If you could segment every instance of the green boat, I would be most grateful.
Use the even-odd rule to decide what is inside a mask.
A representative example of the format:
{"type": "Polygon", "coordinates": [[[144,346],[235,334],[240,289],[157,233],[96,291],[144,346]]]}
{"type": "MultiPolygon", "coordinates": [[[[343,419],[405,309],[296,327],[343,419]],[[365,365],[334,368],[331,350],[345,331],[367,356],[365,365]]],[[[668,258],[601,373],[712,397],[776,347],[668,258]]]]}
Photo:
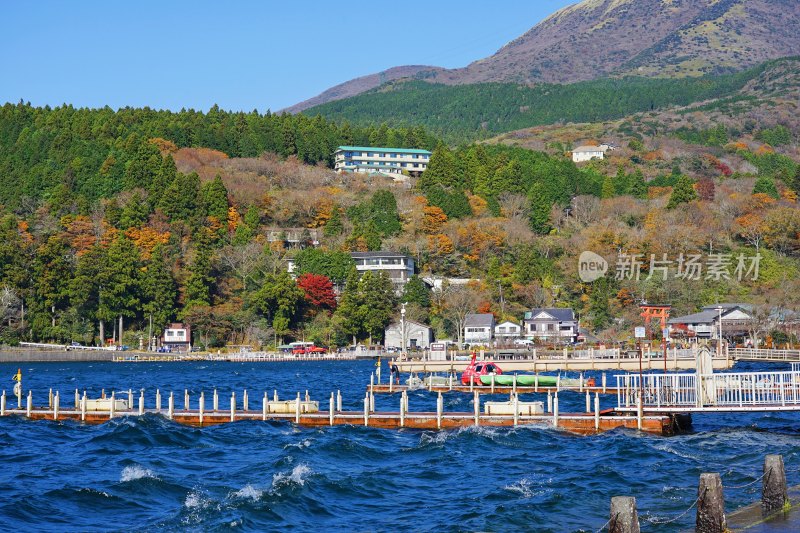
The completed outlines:
{"type": "MultiPolygon", "coordinates": [[[[501,375],[494,375],[494,384],[497,386],[512,386],[516,377],[517,386],[536,386],[537,375],[521,374],[517,375],[509,374],[503,374],[501,375]]],[[[553,387],[558,385],[559,379],[557,376],[545,375],[538,375],[538,385],[545,387],[553,387]]],[[[580,379],[570,378],[560,378],[560,387],[579,387],[581,383],[580,379]]],[[[492,385],[492,375],[482,375],[480,378],[482,385],[492,385]]]]}

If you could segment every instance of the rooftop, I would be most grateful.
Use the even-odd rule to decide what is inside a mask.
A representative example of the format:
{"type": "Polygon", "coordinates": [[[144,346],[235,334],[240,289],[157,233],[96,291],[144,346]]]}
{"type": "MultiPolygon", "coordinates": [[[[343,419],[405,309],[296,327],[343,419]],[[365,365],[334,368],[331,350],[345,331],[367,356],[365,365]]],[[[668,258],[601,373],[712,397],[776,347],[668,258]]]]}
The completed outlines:
{"type": "Polygon", "coordinates": [[[589,146],[583,145],[585,146],[580,146],[572,150],[573,153],[586,152],[603,152],[607,151],[605,150],[600,146],[589,146]]]}
{"type": "Polygon", "coordinates": [[[407,254],[402,253],[398,252],[384,251],[371,251],[369,252],[350,252],[351,257],[355,259],[364,258],[403,258],[408,257],[407,254]]]}
{"type": "Polygon", "coordinates": [[[430,151],[419,149],[393,148],[387,147],[370,147],[348,146],[339,146],[336,151],[377,151],[386,152],[405,153],[424,154],[431,155],[430,151]]]}
{"type": "Polygon", "coordinates": [[[483,314],[466,314],[464,326],[468,327],[492,327],[494,323],[494,315],[490,313],[483,314]]]}
{"type": "Polygon", "coordinates": [[[532,319],[543,312],[548,314],[560,321],[572,321],[576,319],[573,310],[570,308],[535,308],[530,311],[525,313],[525,319],[532,319]]]}

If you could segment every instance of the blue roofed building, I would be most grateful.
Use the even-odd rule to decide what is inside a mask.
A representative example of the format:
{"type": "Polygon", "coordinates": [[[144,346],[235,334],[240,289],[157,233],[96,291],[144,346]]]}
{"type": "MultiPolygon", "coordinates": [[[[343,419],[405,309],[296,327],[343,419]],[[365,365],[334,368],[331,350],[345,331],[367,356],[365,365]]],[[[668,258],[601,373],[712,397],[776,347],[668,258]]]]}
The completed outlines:
{"type": "Polygon", "coordinates": [[[426,169],[430,159],[431,154],[428,150],[378,147],[339,146],[334,153],[335,171],[342,172],[379,173],[391,176],[403,175],[403,171],[412,176],[418,176],[426,169]]]}

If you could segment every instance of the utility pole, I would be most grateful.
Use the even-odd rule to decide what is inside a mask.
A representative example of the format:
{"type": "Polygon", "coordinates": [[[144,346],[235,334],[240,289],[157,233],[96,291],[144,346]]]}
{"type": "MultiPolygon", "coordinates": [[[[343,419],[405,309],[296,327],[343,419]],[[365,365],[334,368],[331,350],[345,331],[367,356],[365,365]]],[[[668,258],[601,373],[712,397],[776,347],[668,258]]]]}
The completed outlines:
{"type": "Polygon", "coordinates": [[[405,323],[406,307],[405,309],[406,304],[404,301],[401,305],[401,316],[400,320],[401,336],[401,357],[405,355],[406,351],[406,327],[405,323]]]}

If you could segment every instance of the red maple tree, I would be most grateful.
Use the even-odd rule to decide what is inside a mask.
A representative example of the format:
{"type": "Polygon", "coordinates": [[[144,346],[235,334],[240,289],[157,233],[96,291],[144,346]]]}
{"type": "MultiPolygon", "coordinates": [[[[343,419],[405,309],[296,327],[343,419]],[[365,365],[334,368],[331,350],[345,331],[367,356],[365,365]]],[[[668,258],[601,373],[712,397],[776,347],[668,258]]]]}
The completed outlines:
{"type": "Polygon", "coordinates": [[[323,308],[333,310],[337,307],[336,297],[331,280],[327,276],[308,273],[298,276],[297,283],[298,287],[304,291],[306,301],[311,308],[323,308]]]}

